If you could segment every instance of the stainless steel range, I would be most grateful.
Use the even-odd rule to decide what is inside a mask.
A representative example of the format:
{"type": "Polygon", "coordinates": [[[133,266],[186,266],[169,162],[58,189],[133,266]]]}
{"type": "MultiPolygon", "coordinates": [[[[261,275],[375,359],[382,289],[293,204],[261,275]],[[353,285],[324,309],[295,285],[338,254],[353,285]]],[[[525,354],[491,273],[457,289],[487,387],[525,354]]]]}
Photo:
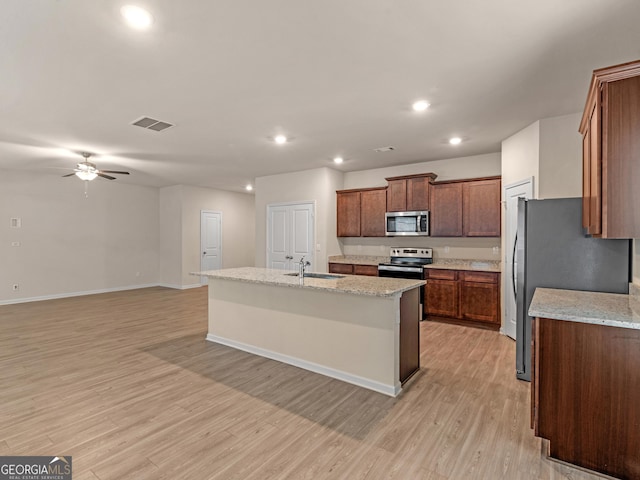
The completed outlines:
{"type": "MultiPolygon", "coordinates": [[[[425,277],[424,266],[433,263],[433,252],[431,248],[405,248],[395,247],[390,250],[390,263],[382,263],[378,265],[378,276],[383,277],[389,277],[413,279],[423,280],[425,277]]],[[[424,286],[420,288],[420,299],[421,309],[420,318],[423,318],[424,292],[424,286]]]]}

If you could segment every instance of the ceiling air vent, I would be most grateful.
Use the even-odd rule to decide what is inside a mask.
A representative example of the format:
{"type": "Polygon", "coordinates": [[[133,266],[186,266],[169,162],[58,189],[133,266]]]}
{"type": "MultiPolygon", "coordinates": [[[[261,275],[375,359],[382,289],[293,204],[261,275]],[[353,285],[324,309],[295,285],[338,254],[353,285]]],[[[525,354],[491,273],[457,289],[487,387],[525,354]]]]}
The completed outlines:
{"type": "Polygon", "coordinates": [[[374,151],[380,153],[394,151],[395,149],[395,147],[391,146],[385,146],[387,147],[383,147],[375,148],[374,151]]]}
{"type": "Polygon", "coordinates": [[[131,123],[132,125],[141,127],[147,129],[156,131],[160,131],[164,130],[173,126],[173,125],[166,122],[161,121],[148,117],[143,117],[131,123]]]}

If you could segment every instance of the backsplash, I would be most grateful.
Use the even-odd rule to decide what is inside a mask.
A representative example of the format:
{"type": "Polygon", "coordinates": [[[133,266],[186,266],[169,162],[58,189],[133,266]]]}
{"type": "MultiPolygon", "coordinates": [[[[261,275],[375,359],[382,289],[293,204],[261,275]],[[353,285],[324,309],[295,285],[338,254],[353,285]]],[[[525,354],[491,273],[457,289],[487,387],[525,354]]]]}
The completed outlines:
{"type": "Polygon", "coordinates": [[[501,261],[502,257],[499,238],[455,238],[421,237],[408,238],[404,237],[373,238],[356,237],[352,238],[343,238],[339,239],[343,255],[359,255],[382,256],[388,255],[391,247],[433,248],[434,259],[472,259],[501,261]]]}

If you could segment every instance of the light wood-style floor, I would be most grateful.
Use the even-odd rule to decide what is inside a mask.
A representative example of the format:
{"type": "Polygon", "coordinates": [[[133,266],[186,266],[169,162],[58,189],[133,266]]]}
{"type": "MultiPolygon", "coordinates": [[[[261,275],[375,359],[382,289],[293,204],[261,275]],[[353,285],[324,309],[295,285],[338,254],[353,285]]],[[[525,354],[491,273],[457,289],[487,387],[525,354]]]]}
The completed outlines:
{"type": "Polygon", "coordinates": [[[594,479],[599,478],[542,458],[540,442],[529,428],[529,384],[517,381],[514,374],[514,342],[495,332],[427,322],[421,323],[422,368],[405,392],[395,399],[313,373],[205,341],[207,319],[206,288],[181,291],[156,288],[14,305],[0,306],[0,455],[72,455],[74,480],[91,479],[316,479],[594,479]]]}

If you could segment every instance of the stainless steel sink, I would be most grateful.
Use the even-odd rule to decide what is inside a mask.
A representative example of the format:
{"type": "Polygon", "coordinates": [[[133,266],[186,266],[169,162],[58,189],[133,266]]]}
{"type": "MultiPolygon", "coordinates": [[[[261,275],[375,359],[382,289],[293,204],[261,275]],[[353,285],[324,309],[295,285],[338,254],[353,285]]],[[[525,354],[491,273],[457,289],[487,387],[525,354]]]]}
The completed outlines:
{"type": "MultiPolygon", "coordinates": [[[[329,274],[321,273],[305,273],[303,278],[307,278],[330,279],[335,279],[344,278],[344,276],[342,275],[329,274]]],[[[283,275],[289,276],[293,276],[296,277],[300,275],[297,271],[293,273],[288,273],[283,275]]]]}

